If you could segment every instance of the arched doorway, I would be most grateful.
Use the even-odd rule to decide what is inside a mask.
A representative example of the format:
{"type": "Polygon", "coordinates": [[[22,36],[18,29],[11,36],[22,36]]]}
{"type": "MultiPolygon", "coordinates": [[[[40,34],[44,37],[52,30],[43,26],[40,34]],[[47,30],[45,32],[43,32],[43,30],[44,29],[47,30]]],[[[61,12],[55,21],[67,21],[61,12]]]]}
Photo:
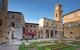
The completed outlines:
{"type": "Polygon", "coordinates": [[[55,32],[55,38],[57,38],[57,29],[55,32]]]}
{"type": "Polygon", "coordinates": [[[52,29],[50,34],[51,38],[53,38],[54,34],[53,36],[53,31],[52,29]]]}
{"type": "Polygon", "coordinates": [[[14,39],[14,34],[12,32],[11,37],[11,39],[14,39]]]}
{"type": "Polygon", "coordinates": [[[46,38],[49,38],[49,30],[47,28],[46,33],[46,38]]]}
{"type": "Polygon", "coordinates": [[[11,38],[11,39],[15,39],[14,35],[14,31],[12,29],[11,38]]]}

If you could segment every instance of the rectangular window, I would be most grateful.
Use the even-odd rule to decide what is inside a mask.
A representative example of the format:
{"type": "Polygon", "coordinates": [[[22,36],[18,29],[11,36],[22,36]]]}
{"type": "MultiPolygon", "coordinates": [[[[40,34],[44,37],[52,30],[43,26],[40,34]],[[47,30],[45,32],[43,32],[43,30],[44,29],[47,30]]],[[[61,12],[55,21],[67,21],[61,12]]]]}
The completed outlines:
{"type": "Polygon", "coordinates": [[[52,24],[52,27],[56,27],[56,25],[54,24],[52,24]]]}
{"type": "Polygon", "coordinates": [[[32,32],[32,30],[29,31],[32,32]]]}
{"type": "Polygon", "coordinates": [[[49,23],[46,23],[47,26],[49,26],[49,23]]]}
{"type": "Polygon", "coordinates": [[[12,18],[15,18],[15,15],[12,15],[12,18]]]}
{"type": "Polygon", "coordinates": [[[36,32],[35,29],[34,32],[36,32]]]}
{"type": "Polygon", "coordinates": [[[32,28],[32,25],[31,26],[32,28]]]}
{"type": "Polygon", "coordinates": [[[79,21],[78,26],[80,26],[80,22],[79,21]]]}
{"type": "Polygon", "coordinates": [[[11,26],[14,27],[15,27],[15,23],[11,23],[11,26]]]}
{"type": "Polygon", "coordinates": [[[28,27],[28,25],[25,26],[28,27]]]}
{"type": "Polygon", "coordinates": [[[25,31],[28,32],[28,30],[25,31]]]}
{"type": "Polygon", "coordinates": [[[80,23],[78,23],[78,26],[80,26],[80,23]]]}
{"type": "Polygon", "coordinates": [[[73,32],[70,32],[70,34],[73,34],[73,32]]]}
{"type": "Polygon", "coordinates": [[[57,14],[56,12],[56,16],[57,18],[57,14]]]}
{"type": "Polygon", "coordinates": [[[33,26],[36,27],[36,25],[33,26]]]}
{"type": "Polygon", "coordinates": [[[0,26],[2,26],[2,20],[0,20],[0,26]]]}
{"type": "Polygon", "coordinates": [[[73,27],[73,24],[69,24],[69,27],[73,27]]]}

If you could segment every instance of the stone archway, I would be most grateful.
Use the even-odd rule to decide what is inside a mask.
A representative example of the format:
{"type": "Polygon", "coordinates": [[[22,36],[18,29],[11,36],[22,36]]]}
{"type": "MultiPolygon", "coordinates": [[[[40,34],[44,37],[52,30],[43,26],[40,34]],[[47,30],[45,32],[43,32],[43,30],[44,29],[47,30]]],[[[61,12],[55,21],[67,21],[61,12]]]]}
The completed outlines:
{"type": "Polygon", "coordinates": [[[54,32],[52,29],[50,35],[52,39],[54,35],[53,36],[54,32]]]}
{"type": "Polygon", "coordinates": [[[49,38],[49,30],[47,28],[46,33],[46,38],[49,38]]]}
{"type": "Polygon", "coordinates": [[[14,33],[11,34],[11,39],[14,39],[14,33]]]}
{"type": "Polygon", "coordinates": [[[11,43],[15,38],[14,34],[15,32],[15,28],[11,27],[8,29],[10,29],[9,32],[9,42],[11,43]]]}
{"type": "Polygon", "coordinates": [[[55,38],[57,38],[57,33],[58,33],[56,29],[55,34],[55,38]]]}

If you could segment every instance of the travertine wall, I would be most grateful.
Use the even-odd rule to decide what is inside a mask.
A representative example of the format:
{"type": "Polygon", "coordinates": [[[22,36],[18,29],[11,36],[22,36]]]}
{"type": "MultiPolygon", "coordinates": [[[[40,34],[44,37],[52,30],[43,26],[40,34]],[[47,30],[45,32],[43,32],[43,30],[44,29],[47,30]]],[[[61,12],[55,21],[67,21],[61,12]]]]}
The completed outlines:
{"type": "Polygon", "coordinates": [[[55,36],[57,36],[59,39],[62,35],[63,32],[62,28],[63,30],[63,24],[61,22],[53,20],[52,20],[44,17],[40,19],[39,22],[39,30],[40,34],[39,32],[41,38],[47,38],[45,37],[49,38],[53,38],[51,37],[55,38],[55,36]],[[57,32],[57,33],[54,32],[58,31],[57,32]],[[58,35],[56,35],[56,34],[57,34],[58,35]],[[47,37],[48,36],[50,37],[47,37]]]}
{"type": "Polygon", "coordinates": [[[71,22],[80,21],[80,10],[78,10],[73,12],[72,12],[66,15],[64,15],[63,20],[64,23],[71,22]]]}
{"type": "Polygon", "coordinates": [[[66,39],[79,40],[80,40],[80,9],[76,10],[72,12],[65,15],[64,15],[63,19],[64,25],[64,35],[66,39]],[[71,32],[73,33],[70,33],[71,32]]]}
{"type": "MultiPolygon", "coordinates": [[[[8,29],[11,27],[15,28],[14,29],[14,33],[12,34],[14,34],[14,38],[18,39],[22,39],[23,29],[25,21],[24,23],[24,17],[22,13],[21,12],[9,11],[8,12],[8,24],[9,28],[8,29]],[[14,23],[15,26],[14,27],[10,24],[13,23],[14,23]]],[[[10,30],[7,31],[10,32],[10,30]]]]}
{"type": "Polygon", "coordinates": [[[7,0],[3,0],[3,5],[2,3],[3,7],[2,5],[3,9],[0,9],[0,20],[2,20],[2,26],[0,26],[0,43],[5,42],[7,39],[7,32],[8,34],[7,29],[7,21],[8,13],[7,9],[8,5],[7,7],[8,3],[8,1],[7,0]]]}

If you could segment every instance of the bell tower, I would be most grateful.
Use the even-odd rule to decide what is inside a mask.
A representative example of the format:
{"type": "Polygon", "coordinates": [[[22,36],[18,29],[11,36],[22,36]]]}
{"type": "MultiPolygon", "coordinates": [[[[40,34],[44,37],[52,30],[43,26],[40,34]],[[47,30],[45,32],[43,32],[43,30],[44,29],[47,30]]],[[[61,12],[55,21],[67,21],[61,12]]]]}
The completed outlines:
{"type": "Polygon", "coordinates": [[[58,3],[55,8],[55,20],[61,22],[62,18],[62,7],[60,3],[58,3]]]}

